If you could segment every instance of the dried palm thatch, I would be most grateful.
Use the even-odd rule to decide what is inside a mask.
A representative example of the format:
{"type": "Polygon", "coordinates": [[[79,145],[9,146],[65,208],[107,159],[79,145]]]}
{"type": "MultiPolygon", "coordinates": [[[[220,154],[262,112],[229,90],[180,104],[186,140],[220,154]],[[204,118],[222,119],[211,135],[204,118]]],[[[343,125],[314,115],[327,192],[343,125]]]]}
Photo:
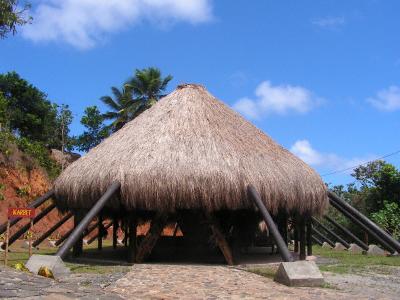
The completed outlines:
{"type": "Polygon", "coordinates": [[[324,184],[316,172],[307,165],[209,93],[204,87],[192,84],[181,85],[157,103],[68,167],[55,182],[57,204],[62,207],[77,208],[90,208],[114,181],[119,181],[121,185],[120,197],[112,201],[110,208],[131,210],[136,209],[173,211],[177,209],[205,209],[209,211],[224,209],[244,209],[254,207],[247,195],[247,185],[252,184],[257,189],[268,208],[273,212],[283,208],[289,211],[320,213],[325,209],[327,202],[327,192],[324,184]]]}

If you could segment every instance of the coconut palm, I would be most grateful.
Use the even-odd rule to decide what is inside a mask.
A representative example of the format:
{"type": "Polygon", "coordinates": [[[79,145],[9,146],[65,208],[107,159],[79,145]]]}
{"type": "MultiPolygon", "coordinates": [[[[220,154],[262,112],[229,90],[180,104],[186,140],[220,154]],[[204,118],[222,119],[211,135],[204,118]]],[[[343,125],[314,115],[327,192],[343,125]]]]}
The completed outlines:
{"type": "Polygon", "coordinates": [[[150,107],[163,96],[163,92],[164,92],[168,84],[172,80],[173,76],[169,75],[164,78],[161,77],[161,72],[158,68],[151,67],[140,70],[136,69],[134,77],[127,81],[125,85],[126,89],[131,91],[134,97],[141,102],[141,105],[137,107],[137,111],[134,113],[133,118],[139,114],[150,107]]]}
{"type": "Polygon", "coordinates": [[[101,97],[101,101],[108,106],[111,110],[103,114],[103,117],[107,120],[113,120],[113,122],[109,125],[110,129],[114,132],[118,130],[123,127],[126,123],[132,119],[133,113],[137,110],[137,106],[141,104],[139,100],[132,99],[132,94],[131,90],[124,88],[121,90],[115,87],[111,87],[113,97],[109,96],[105,96],[101,97]]]}

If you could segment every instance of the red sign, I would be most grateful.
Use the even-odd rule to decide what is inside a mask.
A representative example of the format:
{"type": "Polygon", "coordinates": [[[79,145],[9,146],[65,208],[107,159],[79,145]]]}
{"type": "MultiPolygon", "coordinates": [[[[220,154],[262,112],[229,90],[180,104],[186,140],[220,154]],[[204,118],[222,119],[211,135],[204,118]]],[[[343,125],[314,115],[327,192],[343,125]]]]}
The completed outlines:
{"type": "Polygon", "coordinates": [[[34,218],[35,216],[35,209],[33,208],[8,208],[8,217],[11,218],[15,217],[22,218],[34,218]]]}

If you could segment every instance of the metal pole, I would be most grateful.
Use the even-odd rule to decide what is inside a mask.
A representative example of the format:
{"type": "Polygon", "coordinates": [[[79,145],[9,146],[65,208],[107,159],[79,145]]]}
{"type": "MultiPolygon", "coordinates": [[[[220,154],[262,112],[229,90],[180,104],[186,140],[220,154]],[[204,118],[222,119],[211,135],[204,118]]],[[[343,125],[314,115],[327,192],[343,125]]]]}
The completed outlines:
{"type": "Polygon", "coordinates": [[[392,253],[396,253],[396,250],[383,239],[377,234],[353,215],[346,210],[341,206],[335,202],[330,200],[330,204],[352,221],[358,225],[364,230],[374,237],[376,241],[378,241],[381,245],[392,253]]]}
{"type": "Polygon", "coordinates": [[[337,228],[343,232],[345,234],[352,240],[362,248],[365,250],[368,250],[369,248],[367,244],[362,241],[345,227],[338,223],[333,219],[326,215],[325,214],[324,218],[337,228]]]}
{"type": "MultiPolygon", "coordinates": [[[[50,190],[50,191],[43,195],[32,202],[26,207],[30,208],[36,208],[53,196],[54,196],[54,190],[50,190]]],[[[10,227],[11,227],[20,221],[22,218],[17,217],[15,218],[10,219],[10,227]]],[[[6,230],[8,222],[3,223],[5,224],[0,225],[0,234],[3,234],[6,230]]]]}
{"type": "Polygon", "coordinates": [[[33,243],[33,247],[36,247],[41,243],[48,237],[57,229],[60,227],[73,216],[72,212],[70,212],[66,215],[52,227],[45,233],[40,237],[33,243]]]}
{"type": "MultiPolygon", "coordinates": [[[[9,244],[10,245],[11,245],[27,231],[30,229],[31,224],[29,223],[27,223],[27,224],[20,228],[14,235],[10,237],[9,244]]],[[[33,223],[35,224],[48,214],[48,213],[56,207],[55,204],[52,204],[46,208],[42,211],[35,217],[33,219],[33,223]]],[[[3,250],[5,245],[3,245],[2,248],[3,250]]]]}
{"type": "Polygon", "coordinates": [[[335,247],[335,244],[329,239],[320,232],[314,227],[312,229],[313,233],[317,235],[319,237],[324,241],[328,243],[330,246],[335,247]]]}
{"type": "Polygon", "coordinates": [[[104,195],[100,198],[74,230],[67,240],[58,251],[56,255],[61,257],[62,259],[65,258],[69,250],[82,235],[89,224],[92,220],[101,210],[105,205],[120,188],[121,184],[117,182],[111,185],[107,190],[104,195]]]}
{"type": "Polygon", "coordinates": [[[294,260],[293,259],[287,247],[285,242],[279,232],[272,218],[261,199],[259,194],[253,186],[249,185],[248,188],[248,192],[250,197],[254,202],[260,211],[264,219],[267,224],[269,231],[272,235],[276,243],[283,260],[286,262],[290,262],[294,260]]]}
{"type": "Polygon", "coordinates": [[[331,203],[332,201],[340,205],[344,209],[354,216],[365,225],[372,231],[377,235],[398,252],[400,252],[400,242],[396,241],[395,239],[360,212],[356,209],[347,203],[342,199],[334,193],[328,190],[328,195],[331,203]]]}
{"type": "Polygon", "coordinates": [[[335,239],[341,243],[347,248],[351,247],[350,246],[350,244],[342,238],[328,228],[320,222],[315,218],[312,218],[313,222],[315,222],[317,224],[329,234],[335,238],[335,239]]]}

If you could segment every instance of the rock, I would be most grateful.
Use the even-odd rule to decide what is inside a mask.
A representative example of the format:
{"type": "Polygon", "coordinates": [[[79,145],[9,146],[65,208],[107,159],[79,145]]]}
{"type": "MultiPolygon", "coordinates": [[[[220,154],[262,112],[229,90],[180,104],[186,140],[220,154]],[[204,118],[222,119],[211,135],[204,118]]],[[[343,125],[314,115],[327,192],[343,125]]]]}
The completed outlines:
{"type": "Polygon", "coordinates": [[[369,250],[367,252],[368,255],[385,256],[386,256],[386,252],[378,246],[376,245],[371,244],[370,246],[369,244],[369,250]]]}
{"type": "Polygon", "coordinates": [[[317,259],[317,257],[312,255],[310,256],[306,256],[306,260],[309,261],[316,261],[317,259]]]}
{"type": "Polygon", "coordinates": [[[348,251],[355,254],[362,253],[363,253],[363,249],[361,247],[354,243],[351,243],[349,249],[348,247],[348,251]]]}
{"type": "Polygon", "coordinates": [[[70,270],[65,266],[63,260],[58,256],[42,255],[38,255],[34,254],[36,255],[32,255],[26,264],[26,266],[29,270],[31,272],[35,274],[38,274],[39,269],[42,267],[47,267],[53,274],[56,278],[58,278],[69,274],[70,270]]]}
{"type": "Polygon", "coordinates": [[[336,242],[335,245],[334,250],[340,251],[347,250],[347,248],[341,243],[340,242],[336,242]]]}
{"type": "Polygon", "coordinates": [[[29,249],[29,242],[28,241],[24,241],[21,245],[20,247],[24,249],[29,249]]]}
{"type": "Polygon", "coordinates": [[[331,249],[332,249],[331,245],[326,242],[323,242],[322,247],[322,248],[331,249]]]}
{"type": "Polygon", "coordinates": [[[83,239],[83,243],[84,245],[88,245],[88,240],[87,239],[83,239]]]}
{"type": "Polygon", "coordinates": [[[49,246],[54,247],[58,247],[55,245],[56,241],[54,240],[49,240],[48,242],[49,246]]]}
{"type": "Polygon", "coordinates": [[[324,279],[322,274],[314,261],[297,261],[295,262],[282,262],[279,266],[278,270],[275,275],[274,280],[285,285],[290,286],[314,287],[324,285],[324,279]]]}
{"type": "Polygon", "coordinates": [[[123,240],[121,239],[117,239],[117,244],[119,245],[123,245],[123,240]]]}

